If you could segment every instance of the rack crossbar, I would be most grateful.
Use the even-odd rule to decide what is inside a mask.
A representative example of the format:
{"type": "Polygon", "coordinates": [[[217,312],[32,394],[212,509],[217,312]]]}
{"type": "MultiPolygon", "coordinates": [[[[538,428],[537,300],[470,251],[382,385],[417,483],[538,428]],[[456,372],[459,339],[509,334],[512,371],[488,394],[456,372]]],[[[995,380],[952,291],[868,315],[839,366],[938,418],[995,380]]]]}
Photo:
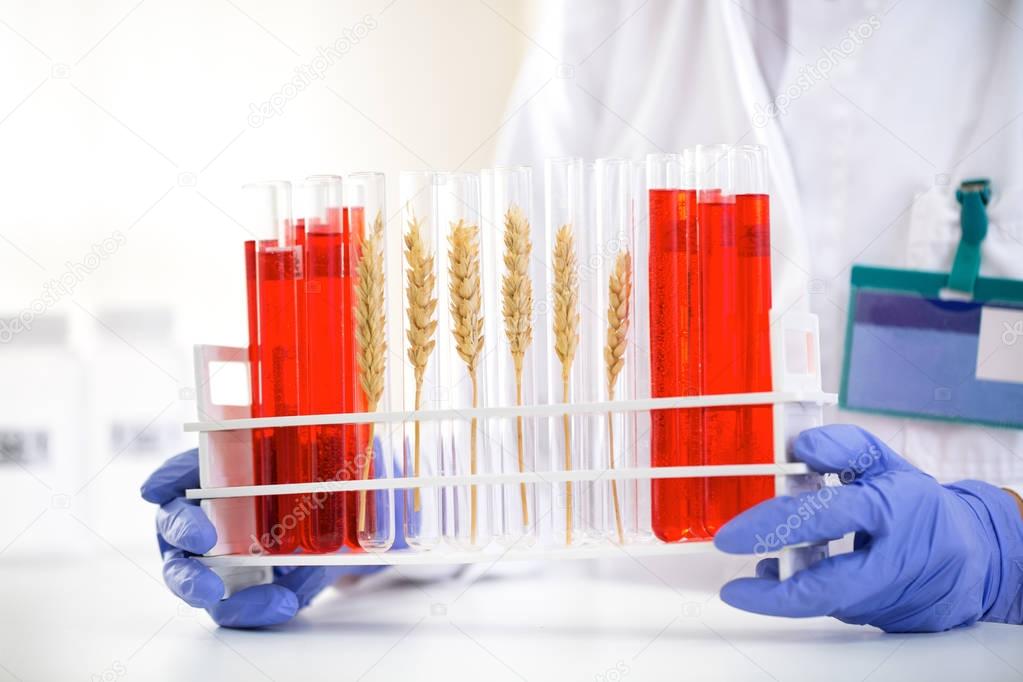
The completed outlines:
{"type": "Polygon", "coordinates": [[[837,394],[817,391],[774,391],[755,393],[704,395],[699,396],[534,405],[408,411],[391,411],[250,418],[205,422],[191,422],[184,425],[185,432],[210,432],[282,427],[352,424],[391,424],[419,422],[525,417],[531,418],[570,415],[597,415],[669,409],[689,409],[726,406],[770,405],[782,403],[806,403],[818,405],[831,405],[837,402],[837,394]]]}
{"type": "Polygon", "coordinates": [[[632,480],[750,476],[796,476],[811,473],[805,463],[771,463],[744,465],[708,465],[560,471],[411,477],[316,482],[203,488],[186,490],[187,499],[210,499],[293,494],[325,493],[482,485],[513,484],[553,484],[569,482],[589,482],[603,480],[632,480]]]}

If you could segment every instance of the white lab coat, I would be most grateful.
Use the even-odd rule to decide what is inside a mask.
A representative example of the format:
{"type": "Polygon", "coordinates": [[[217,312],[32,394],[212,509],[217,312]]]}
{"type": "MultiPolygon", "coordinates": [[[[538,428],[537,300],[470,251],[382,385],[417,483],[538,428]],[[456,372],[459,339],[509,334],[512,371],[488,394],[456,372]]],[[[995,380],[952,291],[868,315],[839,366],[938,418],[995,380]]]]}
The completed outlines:
{"type": "MultiPolygon", "coordinates": [[[[768,145],[771,161],[773,266],[776,308],[801,307],[815,312],[821,320],[825,390],[838,390],[851,267],[855,263],[949,271],[959,234],[958,209],[953,193],[962,178],[991,177],[994,191],[981,274],[1023,279],[1023,8],[1019,2],[966,3],[948,0],[758,2],[642,0],[576,1],[549,4],[538,29],[523,28],[534,43],[521,71],[499,144],[498,163],[532,164],[540,180],[543,157],[569,155],[642,157],[652,151],[677,151],[700,142],[759,143],[768,145]],[[822,58],[832,63],[828,76],[800,86],[801,67],[822,58]],[[792,100],[779,116],[754,116],[782,92],[792,100]],[[850,48],[848,29],[861,32],[850,48]]],[[[1023,483],[1023,431],[871,416],[835,410],[826,419],[856,423],[873,431],[918,465],[942,479],[976,478],[1003,485],[1023,483]]]]}

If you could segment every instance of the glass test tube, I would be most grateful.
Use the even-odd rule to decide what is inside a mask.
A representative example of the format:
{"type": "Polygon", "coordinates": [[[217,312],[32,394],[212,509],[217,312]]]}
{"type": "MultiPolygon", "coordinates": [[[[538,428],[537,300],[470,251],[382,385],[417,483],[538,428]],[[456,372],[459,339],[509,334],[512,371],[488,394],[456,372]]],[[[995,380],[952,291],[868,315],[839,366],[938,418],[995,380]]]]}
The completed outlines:
{"type": "MultiPolygon", "coordinates": [[[[345,185],[345,205],[347,219],[343,232],[347,235],[346,270],[351,273],[351,319],[345,322],[353,331],[346,373],[355,379],[346,387],[346,412],[389,412],[392,404],[388,363],[401,355],[390,352],[388,339],[386,275],[388,271],[385,178],[382,173],[364,172],[348,175],[345,185]]],[[[401,426],[388,424],[347,425],[344,472],[347,477],[364,480],[390,478],[394,469],[395,439],[400,439],[401,426]]],[[[373,552],[385,551],[393,545],[396,533],[394,490],[378,490],[346,494],[346,516],[356,529],[358,547],[373,552]]]]}
{"type": "MultiPolygon", "coordinates": [[[[400,179],[403,284],[402,327],[403,407],[405,411],[445,408],[437,344],[438,334],[450,334],[450,330],[440,328],[437,317],[440,312],[439,264],[446,256],[446,244],[441,239],[438,200],[439,175],[432,172],[401,172],[400,179]]],[[[425,487],[402,491],[405,540],[411,549],[424,550],[436,547],[442,538],[441,511],[453,512],[453,492],[447,488],[425,487]]],[[[436,421],[412,421],[403,426],[403,476],[408,477],[434,477],[441,474],[442,425],[436,421]]]]}
{"type": "MultiPolygon", "coordinates": [[[[605,382],[600,379],[605,376],[604,343],[606,338],[607,286],[607,266],[615,247],[610,243],[613,238],[600,232],[597,221],[598,210],[597,163],[586,162],[583,166],[583,217],[575,234],[576,255],[579,263],[579,340],[573,371],[571,394],[574,402],[593,402],[606,399],[605,382]]],[[[574,487],[575,502],[580,514],[579,539],[588,543],[606,540],[606,514],[610,489],[605,479],[589,482],[577,482],[574,487]]],[[[608,451],[605,415],[580,415],[573,420],[577,429],[575,438],[577,469],[601,471],[607,467],[608,451]]]]}
{"type": "MultiPolygon", "coordinates": [[[[487,387],[484,323],[486,315],[483,294],[484,275],[481,257],[481,211],[479,175],[470,173],[443,173],[437,178],[439,221],[446,247],[441,256],[438,281],[439,299],[445,303],[439,306],[438,353],[444,395],[449,408],[483,408],[487,387]]],[[[490,518],[491,506],[490,487],[474,485],[453,487],[444,518],[444,534],[447,542],[461,549],[479,549],[491,540],[490,518]]],[[[491,473],[489,423],[476,417],[454,420],[444,425],[442,460],[445,474],[461,475],[491,473]]]]}
{"type": "MultiPolygon", "coordinates": [[[[342,230],[342,179],[338,176],[310,176],[299,188],[301,218],[297,220],[307,236],[304,257],[307,344],[305,352],[309,381],[306,385],[307,412],[313,414],[329,414],[347,411],[345,398],[355,378],[346,365],[352,355],[352,313],[351,306],[352,274],[342,261],[351,244],[342,230]]],[[[315,507],[309,521],[309,543],[304,549],[316,553],[335,552],[343,546],[345,537],[344,493],[314,493],[315,507]]],[[[320,425],[307,428],[310,447],[312,481],[342,480],[344,472],[343,451],[343,425],[320,425]]]]}
{"type": "MultiPolygon", "coordinates": [[[[578,362],[581,318],[580,263],[580,237],[586,228],[584,163],[579,158],[558,158],[545,160],[545,217],[547,242],[544,254],[550,264],[550,290],[546,292],[551,310],[551,348],[547,348],[551,402],[572,403],[581,380],[593,381],[593,376],[582,374],[578,362]]],[[[566,482],[555,486],[552,508],[554,539],[556,544],[574,545],[582,541],[582,506],[577,499],[578,483],[566,482]]],[[[579,438],[583,429],[581,418],[566,414],[552,418],[551,441],[551,465],[556,470],[572,471],[579,469],[581,462],[579,438]]]]}
{"type": "MultiPolygon", "coordinates": [[[[650,377],[651,360],[649,343],[650,333],[649,254],[649,207],[645,161],[632,161],[629,197],[631,209],[633,272],[632,284],[633,294],[630,329],[631,338],[626,354],[626,365],[622,381],[628,396],[637,399],[651,398],[650,377]]],[[[652,528],[651,486],[648,481],[633,480],[619,482],[625,518],[625,535],[628,542],[648,542],[654,539],[652,528]]],[[[632,437],[628,441],[629,449],[620,460],[619,466],[630,468],[646,468],[651,466],[651,447],[652,411],[639,411],[631,414],[632,437]]]]}
{"type": "MultiPolygon", "coordinates": [[[[632,163],[624,159],[598,159],[595,164],[594,195],[595,222],[593,231],[596,249],[590,248],[586,270],[592,274],[593,294],[584,293],[584,320],[590,316],[597,321],[596,329],[584,329],[582,337],[597,365],[585,374],[591,378],[592,394],[583,396],[583,400],[626,400],[634,398],[634,355],[630,352],[635,343],[635,329],[631,327],[634,310],[634,213],[632,199],[632,163]]],[[[595,440],[588,449],[594,456],[590,465],[601,471],[629,466],[635,455],[635,413],[609,412],[594,423],[592,431],[603,436],[599,443],[595,440]]],[[[633,538],[626,533],[635,523],[630,521],[628,510],[635,502],[635,481],[600,480],[591,485],[597,521],[594,529],[620,545],[633,538]]]]}
{"type": "MultiPolygon", "coordinates": [[[[657,154],[647,156],[648,216],[647,287],[648,299],[651,397],[693,396],[699,393],[701,369],[700,330],[701,291],[696,204],[692,154],[657,154]]],[[[651,521],[655,537],[667,542],[708,538],[704,525],[705,483],[702,479],[658,479],[651,482],[651,521]]],[[[651,411],[651,466],[687,466],[703,464],[702,410],[690,409],[651,411]]]]}
{"type": "MultiPolygon", "coordinates": [[[[737,393],[741,391],[742,368],[739,297],[738,258],[735,227],[735,198],[733,187],[731,148],[725,144],[696,147],[703,333],[702,337],[703,367],[701,386],[703,394],[737,393]]],[[[733,464],[741,442],[740,408],[731,406],[705,408],[703,421],[706,464],[733,464]]],[[[740,492],[738,479],[717,477],[707,481],[706,530],[712,534],[729,518],[737,507],[740,492]]]]}
{"type": "MultiPolygon", "coordinates": [[[[291,184],[286,182],[247,184],[243,189],[248,198],[249,230],[257,238],[246,245],[250,320],[250,362],[254,367],[252,389],[253,414],[262,417],[299,415],[303,410],[305,319],[305,283],[303,273],[304,230],[293,221],[291,207],[291,184]]],[[[296,427],[254,429],[254,468],[256,485],[307,482],[311,480],[309,444],[304,432],[296,427]]],[[[257,528],[262,551],[277,554],[292,553],[297,549],[311,546],[309,519],[313,508],[311,495],[264,496],[257,500],[257,528]]]]}
{"type": "MultiPolygon", "coordinates": [[[[516,406],[537,404],[535,391],[537,354],[544,350],[535,343],[534,302],[538,293],[530,271],[533,260],[541,256],[533,231],[532,208],[532,169],[528,167],[504,167],[483,170],[481,174],[483,270],[487,278],[484,287],[484,307],[489,313],[485,319],[485,335],[489,350],[486,355],[489,382],[486,404],[497,406],[516,406]]],[[[505,546],[529,547],[537,540],[538,516],[535,485],[522,483],[496,486],[494,492],[493,534],[497,541],[505,546]]],[[[493,459],[499,473],[521,473],[535,470],[537,436],[534,419],[519,417],[491,420],[489,433],[493,459]]]]}
{"type": "MultiPolygon", "coordinates": [[[[772,391],[770,336],[770,315],[772,296],[769,185],[766,148],[758,145],[734,147],[733,152],[734,189],[736,194],[736,225],[739,272],[739,296],[742,331],[743,364],[740,390],[751,392],[772,391]]],[[[770,463],[774,461],[773,442],[773,409],[771,405],[760,405],[741,409],[742,435],[736,461],[741,464],[770,463]]],[[[730,517],[774,495],[773,477],[746,477],[739,480],[739,506],[732,510],[723,510],[730,517]]]]}

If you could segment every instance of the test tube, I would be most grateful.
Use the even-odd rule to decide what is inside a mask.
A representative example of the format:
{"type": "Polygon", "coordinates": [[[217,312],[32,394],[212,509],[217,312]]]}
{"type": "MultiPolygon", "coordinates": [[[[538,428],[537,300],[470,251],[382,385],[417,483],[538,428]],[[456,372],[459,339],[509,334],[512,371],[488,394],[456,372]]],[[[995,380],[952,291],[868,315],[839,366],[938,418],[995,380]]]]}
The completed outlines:
{"type": "MultiPolygon", "coordinates": [[[[739,271],[739,295],[742,330],[743,372],[740,390],[751,392],[768,392],[772,390],[770,335],[770,313],[772,297],[769,184],[766,148],[760,145],[737,146],[733,150],[734,187],[736,195],[736,225],[739,271]]],[[[742,435],[737,453],[737,464],[770,463],[774,461],[773,444],[773,409],[771,405],[759,405],[741,409],[742,435]]],[[[761,477],[745,477],[739,480],[739,506],[729,512],[732,516],[774,495],[773,477],[761,477]]]]}
{"type": "MultiPolygon", "coordinates": [[[[732,168],[733,155],[728,144],[696,147],[700,265],[702,284],[702,346],[703,366],[701,388],[702,394],[728,394],[741,392],[742,356],[739,299],[738,253],[736,241],[735,202],[732,168]]],[[[703,421],[706,464],[734,464],[742,440],[740,408],[732,406],[705,408],[703,421]]],[[[712,535],[739,507],[740,486],[738,478],[715,477],[707,481],[707,506],[705,527],[712,535]]]]}
{"type": "MultiPolygon", "coordinates": [[[[258,369],[253,374],[253,413],[261,417],[292,416],[303,413],[305,374],[303,352],[305,341],[305,284],[303,272],[304,229],[293,222],[290,182],[266,182],[244,185],[249,215],[246,227],[256,238],[246,246],[249,292],[255,294],[255,305],[250,301],[250,360],[258,369]],[[253,351],[253,330],[256,337],[253,351]]],[[[298,427],[254,429],[254,468],[256,485],[311,482],[311,462],[308,440],[298,427]]],[[[314,507],[313,495],[264,496],[257,501],[259,544],[265,553],[285,554],[310,545],[310,516],[314,507]]]]}
{"type": "MultiPolygon", "coordinates": [[[[439,263],[447,254],[440,230],[438,202],[439,177],[437,173],[408,171],[400,173],[400,188],[403,254],[403,334],[403,410],[409,411],[445,408],[444,391],[446,383],[442,382],[437,347],[439,334],[450,334],[450,330],[439,327],[439,263]]],[[[414,550],[426,550],[437,546],[442,541],[441,510],[453,512],[453,493],[449,488],[424,487],[403,490],[404,533],[407,544],[414,550]]],[[[402,455],[404,477],[436,477],[441,474],[442,425],[438,422],[413,420],[404,425],[402,455]]]]}
{"type": "MultiPolygon", "coordinates": [[[[648,212],[647,290],[648,300],[651,397],[693,396],[699,393],[701,372],[700,331],[701,289],[693,154],[687,151],[681,154],[656,154],[647,156],[648,212]]],[[[701,479],[658,479],[651,482],[651,520],[653,532],[658,539],[667,542],[704,539],[708,536],[704,526],[705,482],[701,479]]],[[[650,453],[652,467],[703,465],[702,412],[694,409],[652,410],[650,453]]]]}
{"type": "MultiPolygon", "coordinates": [[[[496,406],[519,406],[536,404],[537,359],[544,349],[536,345],[534,303],[538,292],[530,270],[544,244],[537,245],[532,220],[532,169],[528,167],[501,167],[483,170],[481,174],[483,266],[487,279],[484,289],[484,307],[489,313],[485,319],[485,335],[489,350],[486,355],[489,381],[487,403],[496,406]]],[[[521,483],[495,486],[494,500],[493,533],[497,542],[506,546],[529,547],[537,540],[538,516],[535,485],[521,483]]],[[[499,473],[522,473],[535,470],[536,436],[535,420],[521,417],[492,420],[489,433],[493,459],[499,473]]]]}
{"type": "MultiPolygon", "coordinates": [[[[595,161],[594,207],[595,211],[594,238],[583,280],[585,292],[588,280],[592,279],[592,291],[584,294],[584,321],[591,317],[597,323],[590,329],[584,322],[583,341],[596,366],[585,373],[591,377],[603,377],[603,381],[588,382],[596,391],[581,397],[587,401],[608,401],[627,400],[634,397],[634,355],[630,352],[635,343],[635,330],[632,326],[634,311],[635,252],[634,245],[634,214],[632,198],[632,163],[625,159],[606,158],[595,161]]],[[[588,431],[602,435],[602,439],[595,439],[587,449],[594,460],[587,465],[602,471],[623,468],[634,457],[635,414],[611,410],[588,431]]],[[[592,532],[602,534],[621,545],[630,540],[628,506],[635,498],[633,481],[599,480],[590,485],[592,495],[591,504],[597,514],[592,532]]]]}
{"type": "MultiPolygon", "coordinates": [[[[649,203],[646,176],[646,162],[633,160],[631,164],[631,185],[629,194],[632,218],[633,290],[632,321],[630,325],[631,342],[628,346],[622,383],[628,396],[638,399],[650,398],[651,359],[649,346],[650,332],[649,257],[649,203]]],[[[623,480],[620,485],[626,525],[625,534],[628,542],[643,543],[653,541],[652,522],[651,487],[649,481],[623,480]]],[[[651,411],[636,411],[629,416],[632,434],[627,441],[627,450],[620,459],[622,467],[631,468],[647,468],[651,466],[651,411]]]]}
{"type": "MultiPolygon", "coordinates": [[[[347,236],[344,265],[351,278],[351,304],[344,309],[351,312],[345,324],[353,330],[348,343],[346,374],[354,379],[346,385],[346,412],[387,412],[392,404],[389,376],[389,362],[400,354],[391,353],[388,338],[386,275],[388,271],[385,178],[381,172],[363,172],[348,175],[345,185],[345,214],[343,233],[347,236]]],[[[391,478],[394,466],[395,439],[400,437],[401,425],[375,424],[347,425],[343,470],[345,477],[363,480],[391,478]]],[[[346,494],[344,513],[357,530],[357,546],[367,551],[380,552],[390,548],[396,538],[394,490],[377,490],[346,494]]]]}
{"type": "MultiPolygon", "coordinates": [[[[352,272],[344,263],[344,255],[351,246],[342,230],[342,178],[337,175],[310,176],[300,187],[301,215],[297,220],[306,233],[306,247],[304,251],[307,333],[306,359],[310,380],[306,386],[309,414],[330,414],[348,411],[345,398],[356,378],[347,366],[352,356],[352,272]]],[[[309,521],[309,541],[303,549],[315,553],[335,552],[343,546],[345,536],[344,493],[319,493],[314,496],[316,503],[309,521]]],[[[318,482],[340,480],[344,477],[343,432],[346,427],[335,425],[317,425],[309,428],[306,434],[310,442],[312,479],[318,482]]]]}
{"type": "MultiPolygon", "coordinates": [[[[550,262],[550,290],[547,294],[550,304],[551,348],[547,350],[552,402],[572,403],[582,380],[593,382],[594,376],[582,374],[578,363],[581,319],[580,262],[580,241],[586,228],[585,201],[585,166],[580,158],[555,158],[545,160],[545,203],[546,243],[545,256],[550,262]]],[[[578,483],[568,482],[554,485],[552,510],[555,543],[570,546],[582,542],[582,506],[577,499],[578,483]]],[[[563,414],[552,419],[551,440],[552,466],[555,470],[576,471],[582,463],[580,437],[583,428],[581,418],[563,414]]]]}
{"type": "MultiPolygon", "coordinates": [[[[442,253],[438,280],[439,298],[448,304],[439,306],[438,355],[444,396],[450,408],[460,409],[484,407],[487,387],[484,323],[486,316],[483,293],[484,275],[481,257],[481,211],[479,175],[470,173],[442,173],[437,178],[439,221],[447,249],[442,253]]],[[[444,535],[447,542],[460,549],[480,549],[491,540],[490,522],[491,499],[489,486],[473,485],[453,487],[444,518],[444,535]]],[[[474,416],[445,423],[442,453],[443,472],[457,475],[490,473],[489,423],[474,416]]]]}

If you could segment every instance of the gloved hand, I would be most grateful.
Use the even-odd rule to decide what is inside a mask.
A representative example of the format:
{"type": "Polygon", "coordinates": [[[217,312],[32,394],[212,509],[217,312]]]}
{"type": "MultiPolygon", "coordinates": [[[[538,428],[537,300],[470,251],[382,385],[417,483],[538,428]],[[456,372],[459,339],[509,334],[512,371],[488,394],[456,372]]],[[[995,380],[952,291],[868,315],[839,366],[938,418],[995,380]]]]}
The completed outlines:
{"type": "Polygon", "coordinates": [[[943,486],[904,460],[874,436],[851,425],[834,425],[805,431],[794,441],[794,455],[816,471],[838,473],[844,485],[794,497],[770,499],[743,513],[721,528],[713,541],[722,551],[741,554],[774,551],[785,545],[836,539],[855,530],[854,551],[824,560],[779,582],[777,559],[764,559],[757,567],[757,577],[732,580],[721,589],[721,599],[734,607],[762,614],[795,617],[830,615],[850,624],[871,624],[889,632],[941,631],[981,620],[1023,623],[1023,518],[1011,494],[980,481],[965,481],[943,486]]]}
{"type": "Polygon", "coordinates": [[[164,561],[163,573],[165,581],[171,591],[191,606],[204,608],[220,626],[246,628],[276,625],[290,620],[322,590],[343,575],[360,575],[380,570],[380,566],[354,567],[280,567],[274,568],[274,583],[248,587],[223,600],[225,586],[218,575],[190,555],[204,553],[216,544],[216,530],[197,504],[184,498],[185,489],[199,487],[198,454],[194,449],[170,458],[153,473],[140,488],[144,500],[161,505],[156,517],[157,539],[164,561]]]}

